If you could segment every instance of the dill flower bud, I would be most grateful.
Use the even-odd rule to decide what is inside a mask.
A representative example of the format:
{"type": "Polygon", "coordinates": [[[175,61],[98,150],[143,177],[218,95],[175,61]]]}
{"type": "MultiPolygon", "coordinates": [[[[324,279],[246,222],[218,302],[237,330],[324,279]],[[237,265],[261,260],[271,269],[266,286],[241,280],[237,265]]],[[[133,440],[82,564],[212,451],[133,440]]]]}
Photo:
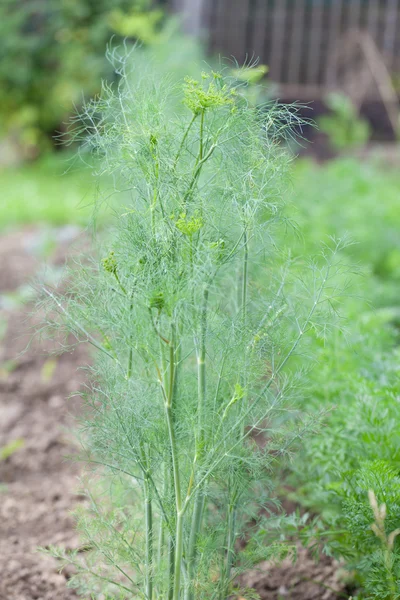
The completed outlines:
{"type": "Polygon", "coordinates": [[[116,260],[114,251],[110,251],[109,255],[106,257],[102,259],[102,264],[105,271],[114,275],[116,275],[117,271],[117,260],[116,260]]]}
{"type": "MultiPolygon", "coordinates": [[[[232,107],[234,103],[233,97],[235,94],[235,90],[231,90],[227,85],[217,86],[216,82],[219,82],[219,78],[213,72],[213,77],[214,81],[209,82],[207,87],[203,86],[200,82],[189,77],[185,78],[185,83],[183,87],[184,95],[183,103],[196,115],[201,113],[207,109],[214,109],[226,106],[232,107]]],[[[203,82],[208,81],[202,74],[203,82]]]]}

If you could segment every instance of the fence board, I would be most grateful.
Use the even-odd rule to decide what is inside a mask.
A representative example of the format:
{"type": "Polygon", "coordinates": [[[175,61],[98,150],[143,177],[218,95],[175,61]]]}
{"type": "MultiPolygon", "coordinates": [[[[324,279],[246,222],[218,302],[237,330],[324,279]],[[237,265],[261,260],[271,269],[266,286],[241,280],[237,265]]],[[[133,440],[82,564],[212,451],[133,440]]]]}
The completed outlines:
{"type": "Polygon", "coordinates": [[[247,52],[246,45],[246,36],[247,24],[249,17],[249,0],[219,0],[222,2],[220,17],[222,17],[221,29],[221,33],[220,37],[217,41],[217,45],[218,49],[222,50],[225,56],[229,58],[236,58],[240,63],[244,61],[247,52]]]}
{"type": "Polygon", "coordinates": [[[348,20],[348,27],[351,29],[359,29],[360,25],[361,5],[360,0],[351,0],[348,10],[349,11],[348,20]]]}
{"type": "Polygon", "coordinates": [[[303,51],[303,43],[305,32],[305,27],[304,23],[305,17],[305,8],[306,0],[294,0],[295,4],[293,21],[291,39],[288,70],[288,81],[291,83],[300,83],[300,68],[303,51]]]}
{"type": "Polygon", "coordinates": [[[285,39],[285,24],[287,12],[286,8],[286,0],[275,0],[273,7],[273,13],[272,18],[273,26],[271,42],[272,46],[271,51],[271,57],[269,62],[271,79],[277,81],[281,78],[283,54],[285,39]]]}
{"type": "Polygon", "coordinates": [[[314,2],[312,6],[310,27],[311,27],[309,38],[309,44],[307,56],[307,65],[306,74],[307,82],[311,84],[316,84],[318,80],[320,53],[321,38],[324,6],[324,2],[314,2]]]}
{"type": "Polygon", "coordinates": [[[373,38],[377,39],[378,28],[379,22],[379,1],[373,0],[369,0],[368,7],[367,28],[373,38]]]}
{"type": "Polygon", "coordinates": [[[214,21],[211,25],[212,29],[211,38],[211,47],[213,51],[219,51],[224,48],[225,42],[225,37],[226,29],[225,22],[226,0],[214,0],[214,21]]]}
{"type": "Polygon", "coordinates": [[[253,15],[252,40],[252,49],[256,57],[264,57],[264,52],[267,29],[268,6],[266,0],[257,0],[256,6],[253,15]]]}
{"type": "Polygon", "coordinates": [[[337,75],[335,67],[334,57],[337,51],[337,47],[341,34],[341,25],[343,9],[343,4],[342,0],[338,0],[332,5],[329,16],[329,27],[328,50],[326,76],[326,82],[329,86],[336,87],[337,75]]]}
{"type": "Polygon", "coordinates": [[[396,43],[396,37],[398,17],[399,5],[398,0],[387,0],[385,30],[383,40],[383,51],[386,57],[389,68],[392,68],[394,64],[394,58],[396,43]]]}

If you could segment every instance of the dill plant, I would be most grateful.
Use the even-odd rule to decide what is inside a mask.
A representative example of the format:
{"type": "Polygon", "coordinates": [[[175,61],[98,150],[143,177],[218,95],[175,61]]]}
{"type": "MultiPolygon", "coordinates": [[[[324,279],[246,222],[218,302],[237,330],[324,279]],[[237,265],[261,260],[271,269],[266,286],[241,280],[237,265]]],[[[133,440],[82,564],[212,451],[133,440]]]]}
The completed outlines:
{"type": "Polygon", "coordinates": [[[133,74],[122,60],[118,67],[123,79],[115,91],[105,85],[101,97],[87,105],[78,131],[99,160],[99,171],[113,178],[114,188],[109,230],[98,237],[99,253],[75,267],[63,298],[54,290],[46,289],[52,307],[57,307],[66,331],[97,348],[91,387],[86,397],[88,410],[81,429],[87,463],[102,466],[89,491],[89,507],[78,512],[78,525],[86,544],[77,552],[52,551],[76,567],[70,583],[90,597],[184,600],[224,600],[236,592],[238,574],[253,564],[274,554],[275,544],[268,546],[260,509],[273,513],[272,470],[277,460],[286,454],[308,424],[296,421],[295,391],[300,378],[294,360],[305,334],[325,331],[328,302],[336,288],[332,280],[340,267],[328,250],[318,265],[310,261],[301,269],[281,246],[285,224],[282,196],[290,160],[281,141],[299,122],[296,111],[273,104],[256,108],[249,106],[239,84],[221,72],[203,72],[198,80],[188,78],[180,85],[152,78],[151,67],[133,74]],[[238,543],[248,535],[249,544],[238,543]]]}

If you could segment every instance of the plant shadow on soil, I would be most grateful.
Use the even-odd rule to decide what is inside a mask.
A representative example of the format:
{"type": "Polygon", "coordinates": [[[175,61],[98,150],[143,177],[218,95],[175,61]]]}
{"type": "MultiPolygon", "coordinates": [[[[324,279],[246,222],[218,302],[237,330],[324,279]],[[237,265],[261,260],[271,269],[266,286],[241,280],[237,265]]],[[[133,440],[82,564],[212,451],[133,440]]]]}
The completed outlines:
{"type": "MultiPolygon", "coordinates": [[[[83,346],[57,357],[51,363],[46,353],[50,348],[34,340],[22,354],[31,337],[30,327],[40,319],[40,315],[31,315],[32,305],[18,299],[40,267],[40,256],[35,256],[33,249],[38,247],[43,236],[43,231],[32,228],[2,235],[0,242],[0,448],[15,447],[9,456],[0,461],[0,571],[2,575],[0,583],[0,600],[72,600],[77,598],[75,592],[67,587],[68,571],[58,572],[58,562],[36,551],[38,546],[58,545],[71,549],[79,546],[70,512],[84,498],[77,493],[79,486],[79,465],[64,458],[74,452],[73,436],[68,433],[73,424],[73,416],[79,413],[79,399],[68,400],[68,396],[84,386],[84,372],[78,369],[89,361],[89,351],[83,346]]],[[[246,586],[255,588],[262,600],[331,600],[348,597],[340,581],[338,564],[325,557],[316,565],[305,549],[300,549],[297,563],[284,562],[280,567],[264,563],[244,576],[242,582],[246,586]]],[[[78,231],[62,228],[54,231],[55,244],[48,262],[53,267],[61,268],[70,249],[81,237],[78,231]]]]}

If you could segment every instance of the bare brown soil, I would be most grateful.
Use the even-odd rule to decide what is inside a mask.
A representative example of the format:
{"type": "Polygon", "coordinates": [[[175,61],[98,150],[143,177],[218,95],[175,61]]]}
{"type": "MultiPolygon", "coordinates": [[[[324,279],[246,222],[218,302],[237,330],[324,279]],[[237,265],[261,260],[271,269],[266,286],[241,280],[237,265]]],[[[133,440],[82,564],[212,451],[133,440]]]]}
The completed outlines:
{"type": "MultiPolygon", "coordinates": [[[[51,365],[42,345],[37,341],[32,341],[31,327],[36,316],[28,316],[28,307],[18,305],[18,294],[38,270],[40,257],[35,256],[35,241],[38,235],[33,230],[3,236],[0,240],[0,314],[3,332],[0,348],[0,448],[18,440],[22,446],[0,463],[0,600],[71,600],[77,596],[67,588],[65,576],[58,573],[57,565],[54,560],[37,551],[37,547],[53,544],[74,547],[77,543],[69,512],[79,499],[75,493],[78,486],[76,465],[63,458],[74,450],[68,431],[72,418],[68,413],[76,411],[76,405],[66,398],[81,387],[83,376],[77,368],[86,361],[83,348],[55,358],[55,365],[51,365]],[[17,296],[14,307],[10,302],[11,291],[17,296]],[[30,341],[29,349],[21,353],[30,341]],[[51,367],[46,374],[46,364],[51,367]]],[[[67,246],[63,243],[64,249],[56,253],[52,262],[60,263],[67,246]]]]}
{"type": "MultiPolygon", "coordinates": [[[[27,283],[36,273],[42,259],[40,252],[42,232],[26,230],[22,232],[3,235],[0,239],[0,450],[10,443],[19,440],[20,447],[0,463],[0,600],[72,600],[78,597],[67,586],[67,574],[60,574],[55,560],[37,551],[38,546],[60,545],[69,548],[76,548],[78,544],[70,512],[82,499],[77,493],[79,486],[79,466],[64,458],[75,451],[73,438],[69,430],[73,423],[73,416],[79,409],[79,399],[68,399],[69,395],[83,387],[84,373],[78,369],[88,361],[87,351],[83,346],[71,353],[65,353],[50,364],[43,345],[36,339],[27,347],[32,335],[29,327],[40,317],[27,314],[33,307],[18,301],[27,283]]],[[[317,566],[302,549],[297,564],[286,563],[279,567],[263,564],[243,578],[243,584],[256,588],[262,600],[333,600],[344,596],[343,585],[339,582],[337,565],[325,558],[317,566]]],[[[51,265],[61,265],[74,235],[74,231],[62,230],[55,233],[56,243],[48,261],[51,265]]]]}

